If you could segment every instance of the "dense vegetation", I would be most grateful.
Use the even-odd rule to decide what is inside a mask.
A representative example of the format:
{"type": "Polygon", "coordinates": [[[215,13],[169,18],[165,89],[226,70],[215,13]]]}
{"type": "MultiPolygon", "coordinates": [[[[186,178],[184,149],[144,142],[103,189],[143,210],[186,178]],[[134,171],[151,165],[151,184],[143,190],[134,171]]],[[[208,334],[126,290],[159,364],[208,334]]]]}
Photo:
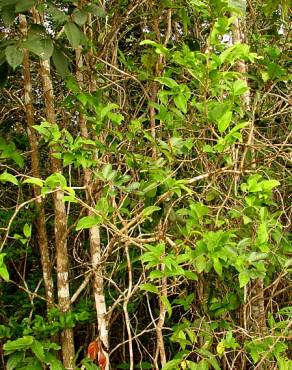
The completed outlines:
{"type": "Polygon", "coordinates": [[[290,39],[289,2],[282,0],[0,0],[0,245],[0,267],[1,285],[0,328],[1,368],[30,370],[47,369],[197,369],[270,369],[291,370],[291,259],[291,207],[289,201],[291,154],[290,39]]]}

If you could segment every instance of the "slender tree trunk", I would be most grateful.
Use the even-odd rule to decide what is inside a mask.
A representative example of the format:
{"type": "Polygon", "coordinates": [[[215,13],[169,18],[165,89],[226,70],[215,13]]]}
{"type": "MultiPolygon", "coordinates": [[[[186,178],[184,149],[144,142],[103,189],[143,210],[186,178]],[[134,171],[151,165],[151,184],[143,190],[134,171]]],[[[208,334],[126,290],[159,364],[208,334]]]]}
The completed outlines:
{"type": "MultiPolygon", "coordinates": [[[[40,252],[46,298],[48,310],[54,306],[53,283],[52,276],[51,263],[49,253],[47,233],[45,222],[45,213],[42,199],[40,196],[41,192],[39,187],[34,186],[33,189],[36,200],[35,204],[37,212],[36,224],[39,248],[40,252]]],[[[34,122],[34,112],[32,100],[32,88],[30,70],[29,51],[24,50],[23,66],[24,86],[24,95],[28,137],[31,150],[31,159],[32,173],[33,177],[39,178],[41,177],[40,173],[39,158],[38,145],[36,133],[33,128],[34,122]]],[[[24,37],[27,35],[27,24],[25,15],[20,14],[19,17],[20,30],[24,37]]]]}
{"type": "MultiPolygon", "coordinates": [[[[64,199],[64,194],[62,190],[55,191],[53,196],[55,215],[55,239],[56,249],[57,271],[58,304],[60,310],[63,314],[67,314],[71,311],[70,304],[69,277],[69,261],[67,247],[67,217],[64,199]]],[[[40,70],[42,81],[46,113],[46,117],[49,123],[56,123],[53,88],[50,71],[50,60],[40,60],[41,71],[40,70]]],[[[75,357],[73,330],[72,328],[66,328],[61,333],[61,339],[63,363],[66,369],[74,369],[74,355],[75,357]]],[[[51,165],[52,171],[62,173],[62,167],[60,161],[52,156],[51,157],[51,165]]],[[[39,24],[41,23],[40,17],[37,11],[33,9],[34,21],[39,24]]],[[[50,150],[54,151],[54,147],[50,150]]]]}
{"type": "MultiPolygon", "coordinates": [[[[258,335],[262,335],[265,331],[266,327],[266,323],[264,301],[264,288],[263,279],[259,278],[251,282],[247,287],[246,295],[247,301],[243,308],[245,311],[243,314],[245,325],[247,330],[252,331],[258,335]]],[[[247,145],[241,157],[240,168],[242,170],[245,164],[247,152],[251,151],[251,166],[255,169],[254,154],[252,146],[254,141],[254,120],[251,119],[247,134],[247,145]]],[[[244,42],[245,23],[244,19],[237,17],[234,23],[233,38],[233,44],[244,42]]],[[[251,103],[250,92],[248,91],[243,95],[242,102],[245,110],[250,111],[251,109],[251,103]]],[[[247,66],[244,61],[240,61],[237,66],[237,71],[243,74],[243,79],[247,82],[246,76],[244,76],[247,72],[247,66]]]]}
{"type": "MultiPolygon", "coordinates": [[[[103,284],[104,286],[102,266],[100,264],[101,255],[100,232],[99,226],[94,226],[89,230],[90,246],[91,262],[94,273],[93,278],[93,290],[96,310],[99,335],[99,338],[103,345],[104,354],[106,358],[106,365],[105,370],[109,370],[109,358],[108,354],[109,344],[108,327],[107,312],[103,284]]],[[[76,64],[77,68],[76,73],[76,79],[81,89],[84,83],[82,70],[83,64],[83,58],[81,48],[76,48],[76,64]]],[[[89,169],[85,168],[84,173],[85,186],[87,187],[87,201],[92,203],[93,198],[92,195],[95,185],[89,169]]],[[[89,138],[86,119],[84,115],[80,114],[79,120],[81,136],[85,138],[89,138]]],[[[87,215],[93,215],[90,210],[87,215]]]]}

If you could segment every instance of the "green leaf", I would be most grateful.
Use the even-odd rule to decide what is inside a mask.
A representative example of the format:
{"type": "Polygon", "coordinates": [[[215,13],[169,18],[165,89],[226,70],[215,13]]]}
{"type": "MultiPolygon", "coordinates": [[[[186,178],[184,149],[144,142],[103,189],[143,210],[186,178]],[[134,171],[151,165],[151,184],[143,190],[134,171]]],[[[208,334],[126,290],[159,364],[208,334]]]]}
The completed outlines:
{"type": "Polygon", "coordinates": [[[165,55],[168,54],[168,49],[162,45],[152,40],[144,40],[140,42],[140,45],[150,45],[154,47],[155,47],[155,51],[157,54],[161,54],[165,55]]]}
{"type": "Polygon", "coordinates": [[[231,111],[227,111],[227,112],[223,114],[223,116],[219,119],[217,120],[218,124],[218,128],[220,132],[221,133],[222,133],[228,128],[230,123],[232,119],[232,113],[231,111]]]}
{"type": "Polygon", "coordinates": [[[51,39],[44,39],[39,36],[37,36],[33,35],[26,40],[22,42],[22,46],[38,56],[43,60],[47,60],[51,57],[53,53],[54,47],[53,43],[51,39]]]}
{"type": "Polygon", "coordinates": [[[69,62],[68,60],[61,50],[55,47],[52,55],[52,59],[53,63],[55,66],[58,73],[63,77],[67,77],[71,74],[70,71],[69,66],[69,62]]]}
{"type": "Polygon", "coordinates": [[[246,0],[228,0],[228,7],[238,12],[243,15],[246,14],[246,0]]]}
{"type": "Polygon", "coordinates": [[[14,352],[9,358],[7,362],[7,370],[13,370],[18,367],[16,366],[22,361],[24,357],[24,353],[20,352],[14,352]]]}
{"type": "Polygon", "coordinates": [[[63,370],[65,369],[61,362],[51,353],[49,352],[48,351],[45,355],[45,363],[49,365],[50,365],[50,370],[63,370]]]}
{"type": "Polygon", "coordinates": [[[85,10],[90,13],[91,13],[97,17],[104,17],[106,16],[106,12],[102,7],[98,6],[95,4],[91,4],[87,6],[86,5],[85,10]]]}
{"type": "Polygon", "coordinates": [[[7,342],[3,345],[3,349],[6,351],[12,351],[26,349],[30,347],[34,340],[35,339],[31,336],[24,336],[24,337],[16,339],[16,340],[7,342]]]}
{"type": "Polygon", "coordinates": [[[215,258],[213,260],[213,266],[215,270],[219,276],[222,276],[222,265],[219,259],[215,258]]]}
{"type": "Polygon", "coordinates": [[[171,317],[172,313],[172,307],[167,297],[165,296],[161,296],[160,298],[162,302],[168,313],[169,317],[171,317]]]}
{"type": "Polygon", "coordinates": [[[234,96],[238,96],[243,94],[249,90],[248,85],[247,87],[247,82],[244,80],[243,80],[240,79],[235,81],[232,87],[232,91],[234,96]]]}
{"type": "Polygon", "coordinates": [[[82,9],[81,10],[77,9],[73,12],[72,17],[73,19],[75,23],[76,23],[80,26],[84,25],[86,22],[88,13],[82,9]]]}
{"type": "Polygon", "coordinates": [[[248,284],[250,280],[250,275],[248,271],[246,269],[245,271],[241,271],[239,274],[239,278],[240,288],[242,288],[248,284]]]}
{"type": "Polygon", "coordinates": [[[163,366],[161,370],[174,370],[179,369],[179,364],[180,364],[182,360],[180,359],[176,359],[169,361],[163,366]]]}
{"type": "Polygon", "coordinates": [[[267,227],[265,223],[261,223],[258,228],[257,233],[257,242],[261,244],[265,243],[267,242],[269,238],[269,234],[267,230],[267,227]]]}
{"type": "Polygon", "coordinates": [[[62,11],[50,3],[48,3],[47,10],[48,12],[56,23],[62,24],[66,22],[67,18],[66,14],[62,11]]]}
{"type": "Polygon", "coordinates": [[[187,361],[188,369],[191,370],[209,370],[209,367],[210,369],[208,362],[206,360],[202,360],[198,363],[196,363],[191,361],[187,361]]]}
{"type": "Polygon", "coordinates": [[[73,48],[77,48],[79,46],[84,44],[84,34],[82,33],[74,22],[67,22],[64,27],[64,30],[68,39],[70,43],[73,48]]]}
{"type": "Polygon", "coordinates": [[[198,353],[206,358],[206,362],[207,360],[211,366],[212,365],[215,370],[221,370],[221,369],[215,357],[212,353],[205,349],[202,348],[197,350],[198,353]]]}
{"type": "Polygon", "coordinates": [[[35,358],[27,358],[27,360],[30,359],[25,367],[20,369],[21,370],[43,370],[43,368],[42,364],[38,359],[34,357],[35,358]]]}
{"type": "Polygon", "coordinates": [[[207,265],[207,261],[204,255],[199,255],[201,256],[196,257],[195,261],[195,265],[198,272],[200,273],[204,271],[207,265]]]}
{"type": "Polygon", "coordinates": [[[156,80],[154,81],[156,81],[170,88],[171,89],[173,89],[179,86],[177,82],[173,79],[168,77],[158,77],[154,79],[156,80]]]}
{"type": "Polygon", "coordinates": [[[30,9],[36,4],[36,0],[20,0],[22,1],[18,1],[15,7],[15,12],[20,13],[26,11],[30,9]]]}
{"type": "Polygon", "coordinates": [[[60,187],[63,189],[66,187],[67,187],[67,183],[66,179],[61,173],[57,172],[49,176],[45,181],[45,185],[50,188],[53,189],[60,187]]]}
{"type": "Polygon", "coordinates": [[[13,45],[11,45],[6,47],[5,52],[6,57],[7,61],[11,67],[15,70],[17,66],[18,66],[22,63],[23,59],[23,50],[20,48],[13,45]]]}
{"type": "Polygon", "coordinates": [[[148,206],[150,207],[146,207],[143,211],[143,216],[145,217],[149,216],[153,213],[160,210],[161,208],[157,206],[148,206]]]}
{"type": "Polygon", "coordinates": [[[27,239],[31,237],[31,225],[30,225],[26,223],[23,228],[23,233],[24,235],[27,239]]]}
{"type": "Polygon", "coordinates": [[[159,292],[158,293],[158,289],[155,285],[148,283],[144,283],[146,284],[141,284],[140,287],[141,290],[143,290],[153,293],[158,294],[159,292]]]}
{"type": "Polygon", "coordinates": [[[8,27],[12,25],[16,17],[15,10],[14,6],[13,5],[9,5],[7,6],[3,6],[1,10],[1,16],[5,25],[6,26],[8,27]]]}
{"type": "Polygon", "coordinates": [[[178,109],[180,109],[183,113],[187,113],[187,99],[183,93],[178,94],[173,97],[174,102],[178,109]]]}
{"type": "Polygon", "coordinates": [[[274,179],[270,180],[265,180],[261,182],[262,189],[266,191],[269,191],[276,187],[280,185],[280,182],[276,180],[272,180],[274,179]]]}
{"type": "Polygon", "coordinates": [[[77,231],[81,229],[85,229],[90,228],[97,225],[101,224],[102,220],[102,217],[97,215],[93,215],[89,216],[86,216],[80,219],[77,224],[76,229],[77,231]]]}
{"type": "Polygon", "coordinates": [[[158,270],[154,270],[150,272],[149,277],[150,279],[155,280],[153,279],[158,279],[164,276],[164,273],[162,271],[158,270]]]}
{"type": "Polygon", "coordinates": [[[9,274],[6,266],[3,261],[3,256],[4,258],[5,254],[1,254],[2,259],[1,257],[0,270],[0,275],[6,282],[9,281],[9,274]]]}
{"type": "Polygon", "coordinates": [[[31,345],[31,349],[32,351],[38,359],[42,362],[46,361],[45,360],[45,358],[44,349],[42,343],[40,342],[35,339],[31,345]]]}
{"type": "Polygon", "coordinates": [[[0,175],[0,181],[5,182],[9,182],[15,185],[19,185],[17,178],[13,175],[8,173],[6,171],[4,172],[0,175]]]}
{"type": "Polygon", "coordinates": [[[40,187],[44,187],[43,186],[44,181],[38,178],[32,177],[29,178],[24,180],[23,183],[23,184],[27,183],[28,184],[32,184],[40,187]]]}

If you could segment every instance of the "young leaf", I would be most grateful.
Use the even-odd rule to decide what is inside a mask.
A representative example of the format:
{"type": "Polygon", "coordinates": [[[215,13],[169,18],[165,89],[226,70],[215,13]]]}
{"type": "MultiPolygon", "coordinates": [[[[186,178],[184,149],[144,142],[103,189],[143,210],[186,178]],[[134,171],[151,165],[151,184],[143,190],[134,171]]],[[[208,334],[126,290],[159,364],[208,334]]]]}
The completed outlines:
{"type": "Polygon", "coordinates": [[[154,81],[156,81],[170,88],[171,89],[172,89],[179,86],[177,82],[173,79],[168,77],[158,77],[154,79],[156,80],[154,81]]]}
{"type": "Polygon", "coordinates": [[[26,223],[23,228],[23,233],[24,235],[27,239],[31,237],[31,227],[30,225],[26,223]]]}
{"type": "Polygon", "coordinates": [[[40,187],[44,187],[43,186],[44,181],[38,178],[32,177],[31,178],[25,179],[23,182],[23,184],[27,183],[28,184],[32,184],[40,187]]]}
{"type": "Polygon", "coordinates": [[[198,256],[195,260],[195,264],[196,268],[199,273],[203,272],[207,265],[207,262],[205,257],[203,256],[205,255],[202,255],[198,256]]]}
{"type": "Polygon", "coordinates": [[[219,119],[218,120],[218,128],[221,134],[222,133],[228,128],[228,127],[231,121],[232,117],[232,113],[231,111],[227,111],[227,112],[223,114],[223,116],[219,119]]]}
{"type": "Polygon", "coordinates": [[[23,57],[23,50],[20,48],[15,47],[17,46],[11,45],[9,46],[7,46],[5,50],[6,59],[10,66],[15,70],[17,66],[18,66],[22,63],[23,57]]]}
{"type": "Polygon", "coordinates": [[[167,310],[169,317],[171,317],[172,313],[172,307],[167,297],[165,296],[161,296],[160,298],[164,306],[167,310]]]}
{"type": "Polygon", "coordinates": [[[99,225],[102,221],[102,217],[97,215],[93,215],[89,216],[86,216],[80,219],[77,224],[76,229],[77,231],[81,229],[85,229],[90,228],[94,226],[99,225]]]}
{"type": "Polygon", "coordinates": [[[6,266],[2,260],[2,263],[0,265],[0,275],[5,281],[9,281],[9,274],[6,266]]]}
{"type": "Polygon", "coordinates": [[[162,45],[152,40],[144,40],[140,42],[140,45],[150,45],[155,47],[155,51],[157,54],[161,54],[166,55],[168,53],[168,49],[162,45]]]}
{"type": "Polygon", "coordinates": [[[5,182],[9,182],[14,184],[15,185],[19,185],[17,178],[13,175],[8,173],[6,171],[4,172],[0,175],[0,181],[5,182]]]}
{"type": "Polygon", "coordinates": [[[248,91],[249,87],[248,89],[247,82],[243,80],[241,80],[240,79],[235,81],[232,87],[232,91],[234,96],[238,96],[243,94],[248,91]]]}
{"type": "Polygon", "coordinates": [[[143,216],[146,217],[157,211],[161,209],[160,207],[156,206],[148,206],[150,207],[146,207],[143,211],[143,216]]]}
{"type": "Polygon", "coordinates": [[[242,288],[248,284],[250,280],[250,275],[248,271],[241,271],[239,274],[239,278],[240,288],[242,288]]]}
{"type": "Polygon", "coordinates": [[[148,283],[144,283],[146,284],[141,284],[140,287],[141,290],[143,290],[153,293],[158,294],[158,289],[155,285],[148,283]]]}
{"type": "Polygon", "coordinates": [[[180,94],[174,96],[173,100],[178,109],[180,109],[183,113],[187,113],[187,99],[184,94],[180,93],[180,94]]]}

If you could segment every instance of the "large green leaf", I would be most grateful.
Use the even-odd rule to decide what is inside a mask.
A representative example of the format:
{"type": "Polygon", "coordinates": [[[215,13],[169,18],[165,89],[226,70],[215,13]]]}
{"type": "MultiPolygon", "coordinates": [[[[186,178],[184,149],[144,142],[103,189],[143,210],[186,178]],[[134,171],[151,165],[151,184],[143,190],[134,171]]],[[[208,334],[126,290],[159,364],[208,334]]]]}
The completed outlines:
{"type": "Polygon", "coordinates": [[[13,45],[11,45],[6,47],[5,52],[6,57],[7,61],[12,68],[14,69],[22,63],[23,57],[23,50],[20,48],[13,45]]]}
{"type": "Polygon", "coordinates": [[[24,353],[20,352],[15,352],[8,358],[7,365],[6,364],[7,370],[14,370],[20,363],[22,361],[24,357],[24,353]]]}
{"type": "Polygon", "coordinates": [[[50,365],[50,369],[53,370],[64,370],[64,366],[62,364],[52,353],[48,352],[45,356],[45,360],[46,364],[50,365]]]}
{"type": "Polygon", "coordinates": [[[246,5],[246,0],[228,0],[228,4],[229,8],[230,8],[235,11],[241,13],[243,16],[246,12],[246,8],[247,4],[246,5]]]}
{"type": "Polygon", "coordinates": [[[47,60],[51,57],[53,53],[54,47],[53,43],[51,39],[44,39],[39,36],[35,35],[31,36],[27,40],[23,41],[22,46],[32,52],[38,56],[43,60],[47,60]]]}
{"type": "Polygon", "coordinates": [[[21,0],[16,3],[15,10],[18,14],[19,13],[26,11],[30,9],[36,4],[36,0],[21,0]]]}
{"type": "Polygon", "coordinates": [[[52,57],[52,59],[58,73],[63,77],[67,77],[71,74],[69,68],[69,62],[68,60],[61,50],[55,47],[54,50],[52,57]]]}
{"type": "Polygon", "coordinates": [[[31,345],[31,349],[32,351],[39,360],[43,362],[45,361],[45,357],[44,350],[42,343],[40,342],[35,339],[31,345]]]}
{"type": "Polygon", "coordinates": [[[77,48],[79,46],[84,44],[85,40],[84,34],[82,33],[74,22],[67,22],[64,27],[65,32],[68,39],[70,43],[73,48],[77,48]]]}
{"type": "Polygon", "coordinates": [[[87,19],[88,13],[82,9],[77,9],[73,12],[72,17],[73,19],[75,23],[76,23],[80,26],[84,25],[87,19]]]}
{"type": "Polygon", "coordinates": [[[16,340],[7,342],[3,345],[3,349],[6,351],[12,351],[26,349],[30,347],[34,340],[35,339],[31,336],[24,336],[24,337],[16,339],[16,340]]]}

